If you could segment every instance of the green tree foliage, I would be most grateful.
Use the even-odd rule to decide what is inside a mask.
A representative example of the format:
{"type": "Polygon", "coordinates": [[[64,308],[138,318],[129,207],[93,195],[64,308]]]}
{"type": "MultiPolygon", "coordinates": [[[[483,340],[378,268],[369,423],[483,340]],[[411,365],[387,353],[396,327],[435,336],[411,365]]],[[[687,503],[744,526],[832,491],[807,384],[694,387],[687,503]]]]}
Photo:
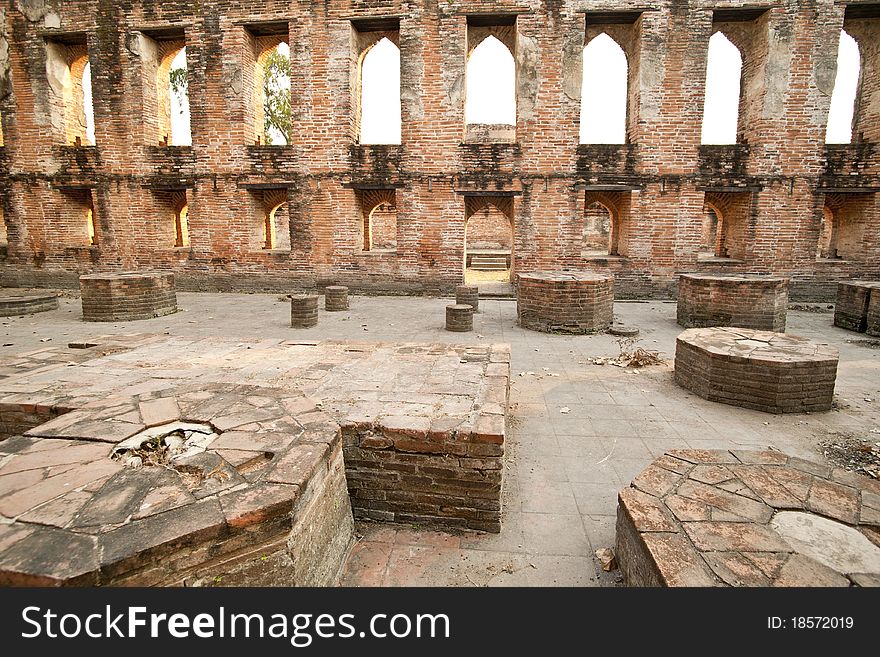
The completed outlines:
{"type": "Polygon", "coordinates": [[[280,53],[274,48],[266,57],[263,65],[264,69],[264,138],[266,144],[273,144],[273,133],[282,135],[285,143],[289,143],[291,126],[290,83],[291,66],[289,57],[280,53]]]}
{"type": "MultiPolygon", "coordinates": [[[[182,98],[186,97],[188,94],[188,83],[187,70],[184,66],[180,68],[175,68],[170,70],[170,84],[172,93],[182,98]]],[[[180,113],[184,114],[184,103],[180,103],[180,113]]]]}

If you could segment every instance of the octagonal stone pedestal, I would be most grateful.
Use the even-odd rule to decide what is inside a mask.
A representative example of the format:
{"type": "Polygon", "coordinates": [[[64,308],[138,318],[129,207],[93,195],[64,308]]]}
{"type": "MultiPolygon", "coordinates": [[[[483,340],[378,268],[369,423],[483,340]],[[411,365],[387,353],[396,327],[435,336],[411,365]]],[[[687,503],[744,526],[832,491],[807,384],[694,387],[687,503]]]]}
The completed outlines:
{"type": "Polygon", "coordinates": [[[864,476],[771,451],[672,450],[653,462],[619,493],[616,532],[616,556],[626,584],[636,586],[880,586],[880,482],[864,476]]]}
{"type": "Polygon", "coordinates": [[[42,290],[10,289],[3,289],[0,293],[0,317],[26,315],[53,310],[59,307],[57,292],[42,290]]]}
{"type": "Polygon", "coordinates": [[[730,326],[784,332],[786,324],[789,279],[781,277],[755,276],[735,276],[683,274],[679,280],[677,311],[677,322],[685,328],[721,326],[730,326]]]}
{"type": "Polygon", "coordinates": [[[352,539],[353,519],[345,480],[340,426],[302,393],[246,385],[194,384],[131,396],[108,396],[0,443],[0,477],[4,481],[0,504],[0,585],[38,586],[99,585],[327,585],[332,583],[347,554],[352,539]],[[191,426],[193,421],[213,430],[212,442],[165,464],[130,467],[129,456],[114,459],[114,451],[150,427],[191,426]]]}
{"type": "Polygon", "coordinates": [[[705,399],[771,413],[798,413],[830,410],[832,403],[839,354],[836,348],[793,335],[726,327],[701,329],[690,329],[678,335],[675,358],[675,382],[705,399]]]}

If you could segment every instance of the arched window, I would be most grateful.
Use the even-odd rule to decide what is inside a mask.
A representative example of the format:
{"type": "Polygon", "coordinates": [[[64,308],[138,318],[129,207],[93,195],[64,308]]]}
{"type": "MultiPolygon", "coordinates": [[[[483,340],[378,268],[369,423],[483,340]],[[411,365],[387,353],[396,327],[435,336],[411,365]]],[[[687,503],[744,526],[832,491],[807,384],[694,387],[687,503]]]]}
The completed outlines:
{"type": "Polygon", "coordinates": [[[363,220],[362,231],[362,243],[363,251],[392,251],[397,249],[397,218],[396,191],[392,189],[377,189],[360,191],[360,201],[363,220]]]}
{"type": "Polygon", "coordinates": [[[190,108],[188,96],[188,74],[186,46],[167,54],[163,60],[158,70],[157,77],[158,98],[160,99],[160,116],[168,119],[161,122],[167,126],[164,132],[165,136],[170,138],[168,144],[176,146],[187,146],[192,144],[190,120],[190,108]]]}
{"type": "Polygon", "coordinates": [[[737,136],[740,92],[742,72],[742,57],[738,48],[721,32],[716,32],[709,40],[704,107],[701,142],[705,144],[737,144],[737,136]]]}
{"type": "Polygon", "coordinates": [[[860,75],[860,55],[858,43],[846,31],[841,31],[838,52],[836,78],[830,104],[826,134],[826,143],[851,143],[854,113],[860,75]]]}
{"type": "Polygon", "coordinates": [[[188,226],[188,204],[185,203],[177,209],[174,216],[175,247],[185,247],[190,245],[188,226]]]}
{"type": "Polygon", "coordinates": [[[400,64],[400,50],[388,37],[384,37],[362,55],[360,67],[360,144],[399,144],[401,140],[400,64]]]}
{"type": "Polygon", "coordinates": [[[585,206],[582,239],[582,252],[586,255],[606,255],[610,253],[613,216],[611,209],[605,204],[595,201],[589,202],[589,198],[585,206]]]}
{"type": "Polygon", "coordinates": [[[627,87],[628,69],[626,55],[620,47],[608,34],[602,33],[590,41],[583,51],[583,73],[580,124],[580,144],[621,144],[626,142],[627,87]]]}
{"type": "Polygon", "coordinates": [[[255,108],[256,116],[257,140],[268,145],[287,145],[290,139],[291,121],[291,112],[290,49],[288,43],[280,37],[271,38],[272,44],[264,49],[257,59],[255,75],[257,104],[255,108]]]}
{"type": "Polygon", "coordinates": [[[465,123],[470,124],[515,125],[516,121],[516,93],[515,89],[516,67],[514,59],[509,49],[494,36],[489,35],[478,44],[469,55],[466,68],[466,84],[465,123]]]}

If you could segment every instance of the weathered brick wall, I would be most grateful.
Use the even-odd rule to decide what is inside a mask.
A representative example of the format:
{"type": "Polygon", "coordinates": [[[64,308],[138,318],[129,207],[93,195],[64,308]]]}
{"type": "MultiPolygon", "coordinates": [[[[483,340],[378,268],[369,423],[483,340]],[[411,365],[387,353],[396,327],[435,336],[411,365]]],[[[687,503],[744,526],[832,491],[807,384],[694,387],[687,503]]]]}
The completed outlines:
{"type": "Polygon", "coordinates": [[[873,145],[880,136],[877,106],[880,31],[877,18],[860,16],[831,0],[793,0],[754,15],[712,13],[713,3],[664,0],[647,12],[636,0],[621,0],[584,19],[583,3],[567,0],[551,3],[473,0],[444,3],[392,0],[378,8],[347,0],[323,3],[225,0],[195,6],[183,1],[38,0],[6,7],[0,16],[0,108],[3,136],[0,194],[8,231],[8,257],[0,268],[3,283],[74,286],[78,273],[161,268],[176,272],[181,289],[297,290],[335,282],[363,290],[434,293],[462,282],[465,252],[466,194],[489,191],[513,198],[514,272],[566,268],[615,274],[618,296],[670,296],[679,271],[762,273],[791,277],[794,297],[832,297],[838,279],[880,276],[880,209],[872,192],[858,212],[863,248],[843,261],[816,260],[826,190],[865,191],[879,186],[880,162],[873,145]],[[517,118],[514,143],[468,143],[464,122],[464,78],[469,14],[506,14],[504,29],[517,64],[517,118]],[[371,39],[369,18],[401,16],[393,33],[401,49],[402,145],[357,145],[356,52],[371,39]],[[603,30],[618,41],[628,57],[627,145],[578,145],[582,47],[603,30]],[[732,147],[699,147],[708,39],[719,28],[743,49],[744,80],[739,129],[743,142],[732,147]],[[47,76],[48,40],[72,56],[84,43],[92,68],[96,145],[73,146],[55,107],[58,98],[47,76]],[[281,40],[291,43],[293,132],[289,146],[254,145],[259,129],[258,59],[268,46],[281,40]],[[824,135],[835,70],[837,40],[843,26],[860,42],[864,69],[853,146],[825,148],[824,135]],[[163,147],[156,140],[164,124],[154,72],[181,42],[187,49],[193,146],[163,147]],[[620,258],[592,259],[583,254],[584,196],[599,189],[626,195],[628,207],[622,219],[620,258]],[[728,262],[699,261],[703,208],[708,193],[744,195],[728,262]],[[394,252],[364,253],[359,188],[396,188],[397,242],[394,252]],[[254,184],[287,189],[290,249],[261,250],[253,206],[254,184]],[[188,197],[190,245],[176,249],[166,242],[170,211],[157,192],[185,190],[188,197]],[[81,210],[88,192],[94,202],[96,244],[88,245],[81,210]]]}
{"type": "Polygon", "coordinates": [[[520,274],[517,278],[517,308],[518,322],[521,327],[537,331],[581,334],[603,331],[613,322],[614,279],[610,276],[583,274],[540,274],[520,274]]]}
{"type": "Polygon", "coordinates": [[[174,274],[154,272],[149,273],[94,274],[81,276],[80,287],[82,297],[83,320],[95,322],[126,321],[152,318],[175,313],[177,308],[174,274]]]}
{"type": "Polygon", "coordinates": [[[677,320],[680,325],[686,327],[731,326],[785,332],[789,281],[784,278],[762,277],[738,277],[698,275],[681,275],[678,289],[677,320]]]}

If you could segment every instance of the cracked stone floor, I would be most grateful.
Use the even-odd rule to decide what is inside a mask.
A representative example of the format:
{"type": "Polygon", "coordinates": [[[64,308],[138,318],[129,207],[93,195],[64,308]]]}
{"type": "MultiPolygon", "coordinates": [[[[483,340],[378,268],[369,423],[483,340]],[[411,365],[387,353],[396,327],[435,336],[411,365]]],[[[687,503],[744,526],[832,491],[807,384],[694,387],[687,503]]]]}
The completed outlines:
{"type": "MultiPolygon", "coordinates": [[[[473,333],[447,333],[443,328],[445,299],[352,296],[350,312],[321,313],[318,327],[298,331],[289,327],[289,304],[277,295],[178,294],[181,313],[151,320],[113,324],[83,324],[78,298],[61,298],[60,309],[27,317],[2,319],[0,355],[11,355],[106,334],[165,333],[174,336],[208,336],[436,342],[471,344],[509,343],[512,348],[511,420],[505,462],[504,526],[500,535],[439,533],[418,527],[358,523],[359,538],[340,582],[345,585],[491,585],[614,585],[616,573],[603,573],[593,555],[596,549],[613,546],[617,492],[654,459],[671,448],[777,448],[791,455],[823,461],[817,442],[831,434],[863,436],[880,432],[880,341],[834,327],[829,312],[788,311],[788,332],[831,344],[841,350],[835,410],[822,414],[774,416],[702,400],[673,384],[671,363],[636,371],[592,363],[593,358],[617,355],[619,348],[615,336],[555,336],[518,329],[515,302],[483,300],[473,333]]],[[[680,327],[675,323],[675,303],[617,302],[614,309],[619,320],[640,329],[637,346],[658,350],[671,360],[680,327]]]]}

